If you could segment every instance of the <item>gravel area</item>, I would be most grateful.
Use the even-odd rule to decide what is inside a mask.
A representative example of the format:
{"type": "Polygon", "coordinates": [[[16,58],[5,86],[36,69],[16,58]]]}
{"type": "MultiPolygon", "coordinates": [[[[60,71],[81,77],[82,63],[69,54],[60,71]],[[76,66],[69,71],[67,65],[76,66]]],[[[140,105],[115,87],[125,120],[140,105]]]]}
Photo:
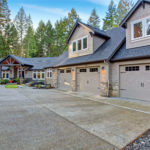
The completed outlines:
{"type": "Polygon", "coordinates": [[[139,138],[132,143],[126,146],[123,150],[150,150],[150,130],[149,130],[139,138]]]}

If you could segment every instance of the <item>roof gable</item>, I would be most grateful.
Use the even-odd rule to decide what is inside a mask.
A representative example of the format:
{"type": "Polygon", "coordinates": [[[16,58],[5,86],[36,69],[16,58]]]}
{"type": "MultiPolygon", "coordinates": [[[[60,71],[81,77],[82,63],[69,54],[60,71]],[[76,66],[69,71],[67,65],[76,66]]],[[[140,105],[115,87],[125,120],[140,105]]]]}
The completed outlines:
{"type": "Polygon", "coordinates": [[[126,27],[126,23],[134,13],[142,4],[144,8],[145,7],[145,3],[149,3],[150,5],[150,0],[138,0],[136,4],[134,6],[126,16],[122,21],[120,24],[120,26],[124,27],[125,29],[126,27]]]}
{"type": "Polygon", "coordinates": [[[91,33],[95,35],[99,36],[105,39],[109,39],[110,38],[109,35],[108,36],[106,32],[99,29],[93,27],[87,24],[81,22],[77,22],[74,26],[68,37],[67,42],[68,45],[69,41],[71,38],[73,34],[78,26],[82,26],[84,28],[88,29],[90,33],[91,33]]]}

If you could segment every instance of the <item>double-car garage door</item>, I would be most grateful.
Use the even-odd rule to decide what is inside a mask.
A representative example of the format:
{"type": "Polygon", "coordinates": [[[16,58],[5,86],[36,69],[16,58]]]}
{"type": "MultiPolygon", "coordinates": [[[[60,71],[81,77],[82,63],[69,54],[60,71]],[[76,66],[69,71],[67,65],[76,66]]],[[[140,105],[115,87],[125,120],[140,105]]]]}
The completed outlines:
{"type": "Polygon", "coordinates": [[[135,99],[145,100],[150,101],[150,65],[146,64],[141,64],[143,65],[134,65],[124,66],[120,66],[120,97],[130,98],[135,99]]]}
{"type": "MultiPolygon", "coordinates": [[[[76,87],[78,92],[85,92],[97,94],[100,94],[100,68],[98,67],[91,67],[87,68],[87,67],[85,68],[78,68],[77,70],[76,83],[76,87]]],[[[59,71],[58,82],[58,88],[61,89],[66,90],[70,90],[71,92],[72,88],[72,73],[70,68],[69,70],[63,69],[65,70],[61,70],[59,71]]]]}

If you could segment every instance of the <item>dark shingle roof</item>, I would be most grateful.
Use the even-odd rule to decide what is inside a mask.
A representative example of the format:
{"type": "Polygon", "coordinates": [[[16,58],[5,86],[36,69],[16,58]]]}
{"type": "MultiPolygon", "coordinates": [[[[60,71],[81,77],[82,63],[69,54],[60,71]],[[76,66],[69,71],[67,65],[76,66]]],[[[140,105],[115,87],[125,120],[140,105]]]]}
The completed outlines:
{"type": "Polygon", "coordinates": [[[126,49],[126,44],[125,42],[122,46],[114,56],[111,60],[114,61],[127,60],[141,58],[149,58],[150,56],[150,45],[148,46],[139,47],[130,49],[126,49]]]}
{"type": "Polygon", "coordinates": [[[115,28],[111,30],[105,32],[110,36],[110,39],[108,40],[101,46],[92,54],[78,57],[70,58],[68,58],[68,56],[62,61],[58,64],[56,65],[59,66],[64,66],[78,64],[93,62],[95,62],[107,60],[112,56],[117,49],[120,44],[125,40],[125,30],[121,27],[117,27],[119,28],[115,28]]]}
{"type": "Polygon", "coordinates": [[[67,42],[68,43],[75,30],[78,25],[82,25],[85,26],[90,29],[93,33],[95,35],[99,36],[103,38],[108,39],[110,38],[108,34],[104,31],[97,28],[95,28],[87,24],[81,22],[77,22],[74,26],[68,37],[67,42]]]}

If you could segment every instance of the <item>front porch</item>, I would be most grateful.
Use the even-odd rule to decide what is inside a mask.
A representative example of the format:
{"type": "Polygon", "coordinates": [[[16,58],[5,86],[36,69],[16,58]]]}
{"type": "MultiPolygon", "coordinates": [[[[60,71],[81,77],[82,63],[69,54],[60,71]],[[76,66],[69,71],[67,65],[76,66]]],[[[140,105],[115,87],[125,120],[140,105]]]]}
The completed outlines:
{"type": "Polygon", "coordinates": [[[20,61],[15,59],[14,57],[9,55],[0,62],[0,79],[6,79],[11,80],[9,79],[13,80],[17,78],[19,78],[21,82],[23,82],[25,78],[25,74],[30,67],[29,65],[26,65],[21,62],[20,61]]]}

